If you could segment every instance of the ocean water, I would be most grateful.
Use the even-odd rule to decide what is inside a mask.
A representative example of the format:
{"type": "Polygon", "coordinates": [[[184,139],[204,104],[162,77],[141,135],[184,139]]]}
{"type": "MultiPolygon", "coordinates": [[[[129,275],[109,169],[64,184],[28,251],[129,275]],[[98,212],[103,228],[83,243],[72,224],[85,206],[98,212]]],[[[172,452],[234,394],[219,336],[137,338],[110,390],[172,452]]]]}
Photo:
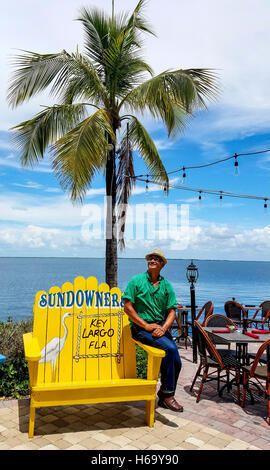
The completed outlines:
{"type": "MultiPolygon", "coordinates": [[[[88,258],[17,258],[0,258],[0,321],[6,321],[9,316],[16,320],[31,318],[36,291],[47,290],[53,286],[61,286],[65,281],[73,282],[74,278],[80,275],[87,277],[94,275],[100,282],[104,282],[105,263],[104,259],[88,258]]],[[[208,300],[214,301],[214,313],[224,313],[224,302],[234,297],[239,303],[259,305],[263,300],[270,299],[270,262],[254,262],[193,260],[199,270],[199,276],[196,286],[196,304],[200,307],[208,300]]],[[[190,303],[190,295],[189,286],[186,276],[186,268],[191,260],[168,260],[167,264],[160,273],[171,282],[176,294],[177,300],[184,305],[190,303]]],[[[146,271],[147,267],[145,259],[119,259],[118,285],[123,292],[128,281],[133,275],[146,271]]]]}

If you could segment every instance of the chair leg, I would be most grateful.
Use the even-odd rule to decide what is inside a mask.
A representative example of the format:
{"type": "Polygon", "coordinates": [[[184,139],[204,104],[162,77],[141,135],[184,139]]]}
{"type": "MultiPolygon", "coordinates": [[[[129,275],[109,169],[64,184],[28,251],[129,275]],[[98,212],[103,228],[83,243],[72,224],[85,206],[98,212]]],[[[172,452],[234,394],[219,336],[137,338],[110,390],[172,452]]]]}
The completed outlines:
{"type": "Polygon", "coordinates": [[[198,393],[196,401],[198,403],[200,399],[201,391],[202,393],[203,386],[206,381],[207,375],[208,377],[208,372],[209,366],[206,365],[204,370],[202,379],[198,393]]]}
{"type": "Polygon", "coordinates": [[[248,382],[248,376],[246,372],[244,372],[243,375],[243,395],[241,405],[242,408],[244,408],[245,404],[246,394],[248,382]]]}
{"type": "Polygon", "coordinates": [[[270,426],[270,381],[267,381],[267,392],[268,408],[268,423],[270,426]]]}
{"type": "Polygon", "coordinates": [[[226,371],[227,387],[227,392],[230,392],[231,387],[229,379],[230,377],[230,373],[228,368],[226,371]]]}
{"type": "Polygon", "coordinates": [[[35,407],[30,404],[30,408],[29,423],[29,428],[28,437],[31,438],[34,436],[34,432],[35,418],[35,411],[36,411],[35,407]]]}
{"type": "Polygon", "coordinates": [[[236,377],[237,393],[237,402],[239,406],[240,404],[240,372],[237,368],[236,370],[236,377]]]}
{"type": "Polygon", "coordinates": [[[150,427],[152,427],[154,426],[155,408],[155,399],[153,400],[148,400],[146,401],[145,416],[145,420],[146,424],[150,427]]]}
{"type": "Polygon", "coordinates": [[[193,380],[192,384],[190,388],[190,392],[192,392],[194,386],[197,378],[200,374],[202,367],[202,362],[200,362],[199,366],[193,380]]]}

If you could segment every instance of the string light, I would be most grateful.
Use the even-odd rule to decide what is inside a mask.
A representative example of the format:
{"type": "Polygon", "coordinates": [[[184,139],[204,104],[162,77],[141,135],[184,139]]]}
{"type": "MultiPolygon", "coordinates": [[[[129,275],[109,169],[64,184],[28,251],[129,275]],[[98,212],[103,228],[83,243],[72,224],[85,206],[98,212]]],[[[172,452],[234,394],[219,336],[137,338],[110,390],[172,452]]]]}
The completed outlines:
{"type": "MultiPolygon", "coordinates": [[[[178,173],[183,171],[183,178],[185,181],[186,175],[186,170],[193,169],[197,169],[204,168],[218,164],[219,164],[234,158],[235,160],[234,164],[235,168],[235,174],[239,174],[239,163],[237,159],[238,158],[242,156],[249,156],[261,154],[268,152],[270,152],[270,149],[264,149],[266,150],[256,151],[257,152],[235,153],[234,155],[223,158],[209,163],[198,165],[188,166],[180,168],[178,168],[169,172],[167,172],[167,175],[178,173]]],[[[137,175],[134,177],[143,177],[148,176],[144,174],[140,174],[142,175],[137,175]]],[[[158,175],[157,174],[154,176],[163,176],[164,174],[165,173],[161,173],[158,175]]]]}
{"type": "Polygon", "coordinates": [[[201,191],[200,190],[198,198],[199,204],[199,209],[201,207],[202,203],[201,191]]]}
{"type": "Polygon", "coordinates": [[[237,154],[235,154],[235,160],[234,164],[235,168],[235,176],[238,176],[239,174],[239,165],[237,159],[237,154]]]}
{"type": "Polygon", "coordinates": [[[223,201],[222,191],[220,191],[220,197],[219,195],[220,202],[220,206],[222,206],[222,199],[223,201]]]}
{"type": "MultiPolygon", "coordinates": [[[[204,194],[215,195],[219,195],[220,202],[221,201],[222,201],[224,196],[228,197],[248,199],[258,200],[262,200],[265,201],[264,206],[265,211],[267,208],[267,201],[270,200],[270,197],[266,197],[244,194],[234,193],[222,190],[207,189],[179,186],[172,184],[168,184],[167,188],[177,189],[199,193],[198,199],[200,203],[202,197],[201,196],[204,192],[204,194]]],[[[137,180],[153,184],[163,185],[165,183],[156,182],[158,181],[153,181],[148,179],[146,180],[142,178],[136,177],[137,180]]]]}
{"type": "Polygon", "coordinates": [[[148,174],[147,176],[146,183],[145,191],[148,195],[149,191],[149,185],[148,174]]]}
{"type": "MultiPolygon", "coordinates": [[[[171,185],[167,183],[166,184],[155,181],[150,181],[149,179],[152,175],[135,175],[131,177],[135,180],[146,182],[146,186],[145,189],[147,194],[149,191],[149,183],[163,185],[164,192],[168,192],[169,188],[185,190],[190,191],[194,191],[199,193],[198,200],[201,206],[202,193],[215,195],[219,195],[220,205],[221,205],[223,200],[223,196],[239,198],[251,199],[256,200],[264,200],[264,212],[267,213],[267,201],[270,200],[270,197],[267,198],[260,196],[233,193],[225,191],[198,188],[184,187],[184,185],[186,182],[186,170],[189,169],[203,168],[221,163],[234,158],[235,176],[239,175],[239,163],[237,159],[241,156],[247,156],[261,154],[268,152],[270,152],[270,149],[264,149],[256,152],[236,153],[232,156],[227,157],[207,164],[190,166],[179,168],[165,173],[165,174],[169,175],[180,171],[183,172],[182,179],[182,186],[171,185]],[[146,176],[146,180],[142,178],[146,176]]],[[[155,174],[155,178],[159,176],[164,176],[164,171],[163,173],[155,174]]]]}
{"type": "Polygon", "coordinates": [[[186,176],[185,167],[183,167],[183,174],[181,183],[184,184],[186,183],[186,176]]]}
{"type": "Polygon", "coordinates": [[[263,200],[265,201],[264,206],[264,214],[267,215],[267,199],[263,200]]]}

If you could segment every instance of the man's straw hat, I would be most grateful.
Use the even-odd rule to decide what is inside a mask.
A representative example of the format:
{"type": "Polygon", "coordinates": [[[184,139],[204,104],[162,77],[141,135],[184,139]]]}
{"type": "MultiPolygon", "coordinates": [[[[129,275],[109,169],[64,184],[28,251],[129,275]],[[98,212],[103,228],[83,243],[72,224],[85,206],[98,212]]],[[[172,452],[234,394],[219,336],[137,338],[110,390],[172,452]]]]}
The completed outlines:
{"type": "Polygon", "coordinates": [[[163,261],[166,266],[167,262],[167,261],[164,254],[161,250],[157,249],[155,249],[145,256],[145,258],[147,261],[150,255],[155,255],[160,257],[163,261]]]}

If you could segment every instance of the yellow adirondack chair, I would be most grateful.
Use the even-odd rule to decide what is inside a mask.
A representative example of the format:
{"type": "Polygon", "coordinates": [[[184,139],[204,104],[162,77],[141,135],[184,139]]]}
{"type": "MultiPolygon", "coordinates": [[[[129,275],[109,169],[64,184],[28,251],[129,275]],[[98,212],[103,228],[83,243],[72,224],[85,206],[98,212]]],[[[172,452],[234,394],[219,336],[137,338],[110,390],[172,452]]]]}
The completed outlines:
{"type": "Polygon", "coordinates": [[[48,293],[43,291],[38,292],[35,298],[33,332],[23,334],[25,354],[29,369],[31,396],[29,426],[29,438],[34,436],[35,409],[40,407],[127,401],[146,400],[146,422],[151,428],[154,424],[154,416],[157,379],[161,360],[165,355],[164,351],[137,342],[148,354],[147,379],[136,379],[135,342],[131,336],[127,315],[123,311],[121,300],[121,292],[118,287],[110,289],[106,283],[99,284],[95,277],[76,277],[74,284],[66,282],[62,287],[52,287],[48,293]]]}

